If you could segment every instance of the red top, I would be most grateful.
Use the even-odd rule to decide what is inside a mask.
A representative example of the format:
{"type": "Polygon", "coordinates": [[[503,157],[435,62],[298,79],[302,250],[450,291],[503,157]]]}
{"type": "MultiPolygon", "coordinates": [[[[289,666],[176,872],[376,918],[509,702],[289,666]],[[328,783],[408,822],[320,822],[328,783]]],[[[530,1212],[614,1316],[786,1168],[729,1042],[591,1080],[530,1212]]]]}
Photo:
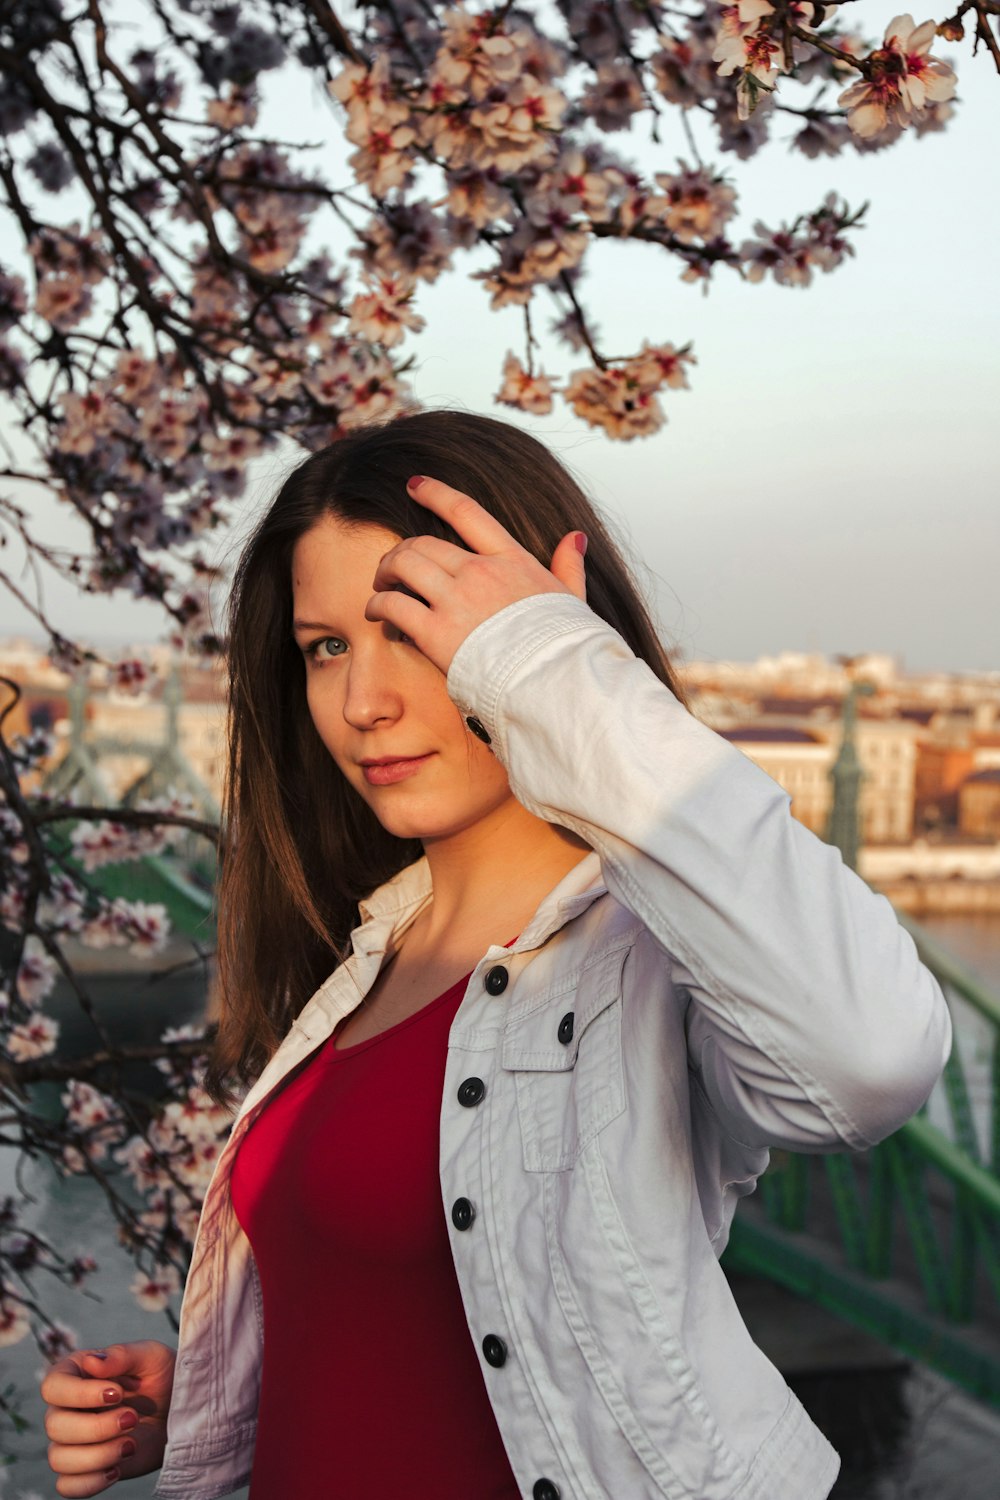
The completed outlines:
{"type": "Polygon", "coordinates": [[[439,1176],[439,1122],[449,1028],[466,988],[468,975],[419,1011],[373,1038],[338,1050],[332,1035],[283,1086],[248,1131],[233,1163],[231,1198],[256,1259],[263,1291],[264,1357],[250,1500],[314,1500],[318,1494],[354,1499],[363,1495],[403,1496],[416,1500],[518,1500],[519,1495],[486,1391],[478,1351],[470,1335],[453,1262],[439,1176]]]}

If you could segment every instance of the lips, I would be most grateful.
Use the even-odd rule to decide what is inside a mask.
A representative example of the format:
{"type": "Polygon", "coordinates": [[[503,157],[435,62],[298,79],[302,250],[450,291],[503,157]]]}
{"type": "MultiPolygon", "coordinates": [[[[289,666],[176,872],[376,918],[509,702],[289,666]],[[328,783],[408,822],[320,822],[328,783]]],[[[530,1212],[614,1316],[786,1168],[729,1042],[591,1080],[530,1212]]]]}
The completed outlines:
{"type": "Polygon", "coordinates": [[[367,782],[371,785],[387,785],[407,778],[417,773],[422,765],[430,758],[430,753],[421,756],[413,757],[383,758],[367,760],[360,763],[367,782]]]}

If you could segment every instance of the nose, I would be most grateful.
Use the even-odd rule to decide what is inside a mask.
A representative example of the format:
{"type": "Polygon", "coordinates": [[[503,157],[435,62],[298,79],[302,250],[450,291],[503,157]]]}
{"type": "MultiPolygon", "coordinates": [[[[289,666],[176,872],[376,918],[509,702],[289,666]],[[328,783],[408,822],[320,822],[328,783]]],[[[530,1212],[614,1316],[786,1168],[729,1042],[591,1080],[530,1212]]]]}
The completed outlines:
{"type": "Polygon", "coordinates": [[[369,729],[380,723],[391,723],[399,718],[403,710],[403,696],[398,672],[386,627],[379,625],[364,642],[355,642],[348,667],[343,713],[346,722],[356,729],[369,729]]]}

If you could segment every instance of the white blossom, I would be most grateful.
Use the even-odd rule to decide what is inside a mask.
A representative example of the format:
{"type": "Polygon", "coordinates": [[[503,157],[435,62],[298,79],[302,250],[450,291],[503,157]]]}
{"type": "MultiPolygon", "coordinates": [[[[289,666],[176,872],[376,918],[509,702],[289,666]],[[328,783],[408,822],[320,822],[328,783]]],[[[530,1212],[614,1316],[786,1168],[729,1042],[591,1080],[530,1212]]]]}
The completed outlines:
{"type": "Polygon", "coordinates": [[[167,1307],[170,1300],[180,1289],[180,1278],[176,1269],[171,1265],[159,1266],[154,1273],[138,1272],[130,1284],[130,1289],[137,1303],[147,1311],[161,1311],[167,1307]]]}
{"type": "Polygon", "coordinates": [[[17,1062],[21,1062],[36,1059],[50,1054],[54,1051],[60,1027],[57,1022],[43,1015],[35,1015],[27,1022],[17,1024],[12,1027],[4,1039],[4,1044],[9,1055],[17,1062]]]}

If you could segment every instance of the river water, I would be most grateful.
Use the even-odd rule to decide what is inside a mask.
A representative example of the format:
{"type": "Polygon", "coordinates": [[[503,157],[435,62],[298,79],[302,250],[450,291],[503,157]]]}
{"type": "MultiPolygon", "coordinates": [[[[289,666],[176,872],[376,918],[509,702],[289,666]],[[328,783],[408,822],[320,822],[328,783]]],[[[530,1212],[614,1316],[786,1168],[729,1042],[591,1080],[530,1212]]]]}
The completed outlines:
{"type": "MultiPolygon", "coordinates": [[[[1000,1416],[943,1380],[879,1349],[868,1368],[845,1367],[843,1361],[791,1377],[796,1391],[841,1454],[844,1468],[830,1500],[1000,1500],[1000,1416]]],[[[31,1198],[33,1227],[71,1254],[88,1250],[100,1263],[85,1296],[39,1278],[38,1292],[50,1314],[72,1327],[83,1346],[146,1337],[173,1339],[164,1315],[143,1312],[127,1290],[135,1268],[117,1243],[99,1192],[83,1178],[59,1179],[44,1162],[20,1163],[10,1151],[0,1154],[0,1195],[11,1191],[31,1198]]],[[[54,1478],[45,1461],[45,1438],[40,1426],[41,1404],[36,1394],[42,1364],[36,1350],[26,1342],[0,1351],[0,1389],[12,1382],[23,1392],[21,1411],[31,1426],[19,1440],[4,1434],[3,1447],[16,1462],[0,1472],[0,1500],[38,1500],[55,1495],[54,1478]]],[[[127,1009],[147,1036],[197,1016],[203,987],[197,975],[175,977],[150,989],[124,974],[101,980],[96,990],[110,1021],[127,1009]]],[[[922,919],[922,925],[1000,995],[1000,915],[951,915],[922,919]]],[[[813,1311],[768,1287],[739,1286],[752,1328],[773,1304],[779,1318],[814,1318],[813,1311]]],[[[119,1488],[131,1500],[146,1500],[153,1492],[152,1475],[119,1488]]],[[[70,1008],[58,1007],[70,1025],[83,1029],[70,1008]]],[[[328,1494],[338,1500],[360,1500],[353,1496],[338,1496],[333,1478],[328,1494]]],[[[828,1336],[817,1320],[817,1340],[828,1336]]],[[[639,1500],[618,1495],[608,1500],[639,1500]]],[[[401,1496],[395,1500],[428,1500],[401,1496]]]]}

